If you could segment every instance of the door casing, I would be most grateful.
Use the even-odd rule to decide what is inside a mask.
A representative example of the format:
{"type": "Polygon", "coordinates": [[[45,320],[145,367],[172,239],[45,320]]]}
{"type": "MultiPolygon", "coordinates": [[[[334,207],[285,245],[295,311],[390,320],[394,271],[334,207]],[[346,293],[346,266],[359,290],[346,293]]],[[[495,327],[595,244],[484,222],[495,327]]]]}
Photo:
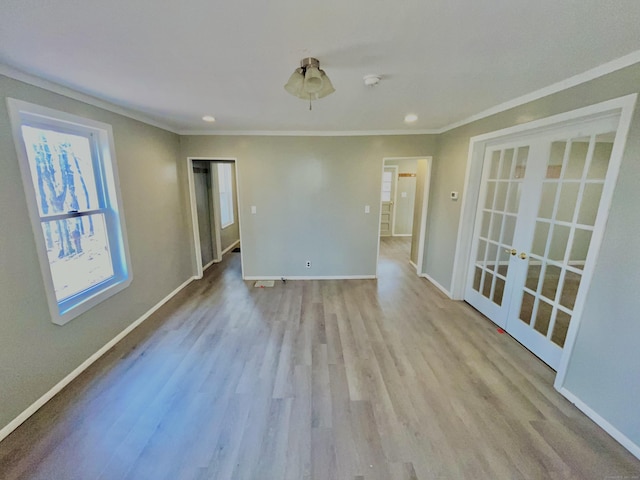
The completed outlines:
{"type": "MultiPolygon", "coordinates": [[[[620,118],[616,139],[611,155],[611,159],[617,159],[615,168],[619,169],[625,146],[638,94],[632,94],[575,110],[473,137],[470,140],[456,246],[450,292],[453,299],[460,300],[464,298],[465,283],[472,244],[472,238],[475,221],[476,205],[479,195],[485,149],[493,143],[502,143],[508,137],[519,135],[538,135],[546,130],[552,130],[561,126],[575,123],[583,118],[587,120],[609,113],[620,113],[620,118]]],[[[569,361],[577,335],[582,314],[582,308],[578,307],[574,312],[575,317],[570,326],[554,384],[556,389],[561,390],[563,386],[569,361]]],[[[603,190],[602,197],[606,211],[610,210],[611,200],[616,181],[613,181],[610,188],[603,190]]],[[[591,248],[599,252],[605,228],[594,231],[591,248]]],[[[590,278],[592,271],[584,271],[585,278],[590,278]]],[[[615,179],[618,175],[618,171],[612,171],[615,179]]]]}

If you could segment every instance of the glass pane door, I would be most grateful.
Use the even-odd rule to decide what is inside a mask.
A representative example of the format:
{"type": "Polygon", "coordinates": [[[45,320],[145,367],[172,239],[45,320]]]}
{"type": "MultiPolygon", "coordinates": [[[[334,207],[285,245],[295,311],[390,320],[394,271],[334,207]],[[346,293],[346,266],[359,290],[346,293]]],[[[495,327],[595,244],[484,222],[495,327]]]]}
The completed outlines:
{"type": "Polygon", "coordinates": [[[582,282],[584,268],[589,254],[591,241],[600,208],[600,202],[606,177],[613,144],[614,132],[607,132],[556,140],[550,143],[541,182],[537,212],[532,224],[532,237],[530,249],[517,257],[526,269],[523,282],[518,287],[507,324],[507,331],[552,367],[557,369],[582,282]]]}
{"type": "Polygon", "coordinates": [[[465,299],[476,308],[499,324],[506,321],[506,310],[508,306],[507,281],[511,260],[515,253],[513,243],[520,206],[524,178],[526,174],[530,146],[524,145],[494,147],[486,151],[483,172],[483,187],[480,193],[473,244],[472,263],[470,268],[465,299]]]}

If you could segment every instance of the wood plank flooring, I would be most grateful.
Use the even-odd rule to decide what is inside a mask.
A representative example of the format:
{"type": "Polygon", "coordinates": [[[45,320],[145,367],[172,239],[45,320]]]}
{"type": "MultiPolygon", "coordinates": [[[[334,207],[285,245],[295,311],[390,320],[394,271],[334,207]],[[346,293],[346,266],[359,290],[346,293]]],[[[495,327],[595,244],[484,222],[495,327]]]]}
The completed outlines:
{"type": "Polygon", "coordinates": [[[273,288],[256,288],[241,279],[239,253],[231,253],[128,336],[0,444],[0,479],[143,479],[377,480],[454,479],[571,479],[640,478],[640,462],[556,392],[552,387],[554,372],[465,303],[449,301],[426,280],[418,278],[408,262],[409,240],[388,237],[382,241],[378,280],[310,281],[277,282],[273,288]]]}

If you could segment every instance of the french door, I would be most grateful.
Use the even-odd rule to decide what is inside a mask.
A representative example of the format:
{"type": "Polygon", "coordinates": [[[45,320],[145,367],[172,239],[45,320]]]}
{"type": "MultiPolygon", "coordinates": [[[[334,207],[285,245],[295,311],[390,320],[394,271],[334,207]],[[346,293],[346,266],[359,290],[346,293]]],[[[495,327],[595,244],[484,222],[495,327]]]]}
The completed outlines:
{"type": "Polygon", "coordinates": [[[598,251],[590,246],[594,231],[604,228],[609,202],[602,202],[604,189],[613,189],[617,168],[610,168],[611,153],[620,115],[608,115],[600,118],[581,121],[535,134],[500,141],[486,147],[465,294],[465,300],[500,326],[554,369],[558,368],[567,332],[574,312],[584,296],[590,280],[583,275],[595,262],[598,251]]]}

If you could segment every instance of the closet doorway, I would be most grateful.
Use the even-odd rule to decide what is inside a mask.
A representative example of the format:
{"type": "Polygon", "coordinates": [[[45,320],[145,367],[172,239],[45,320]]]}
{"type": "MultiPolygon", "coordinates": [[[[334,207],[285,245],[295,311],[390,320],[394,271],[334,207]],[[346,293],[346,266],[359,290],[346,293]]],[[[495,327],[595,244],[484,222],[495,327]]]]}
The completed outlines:
{"type": "Polygon", "coordinates": [[[196,276],[201,278],[203,271],[213,264],[221,261],[224,254],[232,250],[240,250],[240,236],[236,163],[233,159],[216,159],[188,158],[188,167],[189,189],[192,217],[196,272],[196,276]]]}

